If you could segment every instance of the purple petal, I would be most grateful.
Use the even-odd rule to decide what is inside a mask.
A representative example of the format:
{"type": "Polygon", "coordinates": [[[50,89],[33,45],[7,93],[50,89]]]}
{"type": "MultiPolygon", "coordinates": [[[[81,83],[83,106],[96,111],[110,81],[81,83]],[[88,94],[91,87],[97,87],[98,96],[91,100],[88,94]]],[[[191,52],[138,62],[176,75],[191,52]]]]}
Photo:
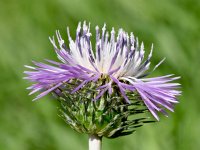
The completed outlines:
{"type": "Polygon", "coordinates": [[[64,83],[60,83],[56,85],[49,89],[45,91],[40,94],[34,99],[32,100],[34,101],[46,95],[57,88],[63,84],[64,83]]]}

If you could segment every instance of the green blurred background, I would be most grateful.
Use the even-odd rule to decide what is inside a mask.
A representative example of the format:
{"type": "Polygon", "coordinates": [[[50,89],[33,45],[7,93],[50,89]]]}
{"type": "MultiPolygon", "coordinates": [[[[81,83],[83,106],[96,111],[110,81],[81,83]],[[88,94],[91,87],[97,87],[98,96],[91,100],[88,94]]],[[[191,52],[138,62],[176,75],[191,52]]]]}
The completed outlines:
{"type": "Polygon", "coordinates": [[[60,30],[63,36],[67,41],[66,30],[66,26],[69,26],[74,38],[77,22],[85,20],[91,22],[92,30],[93,34],[95,25],[102,26],[105,21],[109,30],[113,26],[117,29],[121,27],[130,32],[133,31],[135,35],[139,37],[140,41],[144,41],[146,50],[148,53],[150,48],[151,43],[154,43],[154,56],[151,63],[155,64],[164,57],[168,59],[154,72],[152,76],[161,75],[172,73],[182,77],[180,81],[182,85],[183,94],[180,98],[180,104],[176,105],[175,113],[171,113],[169,118],[161,116],[161,122],[153,124],[149,124],[137,130],[137,132],[129,136],[113,140],[103,139],[103,150],[172,150],[196,150],[200,149],[200,99],[200,94],[199,90],[200,80],[200,59],[199,55],[200,49],[200,0],[194,0],[98,0],[32,0],[0,0],[0,150],[62,150],[87,149],[87,135],[81,135],[70,129],[57,115],[57,110],[58,104],[47,96],[36,102],[31,101],[35,96],[28,96],[28,92],[25,88],[31,84],[23,79],[24,64],[31,65],[31,60],[42,61],[46,58],[57,60],[53,48],[47,37],[54,35],[56,28],[60,30]]]}

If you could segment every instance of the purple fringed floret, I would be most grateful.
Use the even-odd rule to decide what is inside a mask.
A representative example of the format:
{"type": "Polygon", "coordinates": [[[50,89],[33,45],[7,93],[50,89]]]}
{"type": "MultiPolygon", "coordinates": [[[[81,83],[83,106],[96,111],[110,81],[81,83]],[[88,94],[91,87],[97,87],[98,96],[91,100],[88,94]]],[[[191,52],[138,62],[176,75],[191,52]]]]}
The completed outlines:
{"type": "Polygon", "coordinates": [[[97,25],[96,30],[96,37],[95,52],[93,52],[91,41],[90,25],[86,25],[85,21],[82,27],[80,22],[76,32],[76,38],[73,42],[69,32],[69,28],[67,28],[69,43],[69,47],[67,47],[58,30],[56,34],[60,48],[57,47],[54,37],[50,39],[60,62],[56,62],[51,60],[46,60],[47,63],[33,62],[36,67],[28,66],[24,66],[32,71],[25,71],[26,79],[34,83],[34,84],[27,89],[31,90],[30,94],[37,92],[41,92],[34,100],[41,98],[51,92],[55,91],[64,84],[69,82],[74,79],[79,80],[80,84],[72,90],[72,94],[78,91],[90,82],[96,83],[100,80],[106,81],[96,89],[98,93],[96,97],[92,100],[98,100],[106,91],[111,95],[113,92],[113,85],[117,85],[119,91],[126,102],[131,103],[126,94],[126,91],[137,92],[141,99],[155,118],[159,121],[158,112],[160,112],[167,116],[166,109],[174,112],[174,104],[178,102],[177,98],[181,93],[178,89],[181,85],[177,83],[173,83],[171,82],[180,78],[172,75],[150,78],[145,77],[155,70],[164,60],[160,61],[150,72],[147,72],[150,66],[150,60],[152,56],[153,46],[146,60],[144,60],[144,44],[139,45],[138,39],[131,33],[130,35],[122,29],[119,29],[117,38],[113,27],[109,39],[109,34],[106,30],[106,25],[103,26],[101,34],[97,25]]]}

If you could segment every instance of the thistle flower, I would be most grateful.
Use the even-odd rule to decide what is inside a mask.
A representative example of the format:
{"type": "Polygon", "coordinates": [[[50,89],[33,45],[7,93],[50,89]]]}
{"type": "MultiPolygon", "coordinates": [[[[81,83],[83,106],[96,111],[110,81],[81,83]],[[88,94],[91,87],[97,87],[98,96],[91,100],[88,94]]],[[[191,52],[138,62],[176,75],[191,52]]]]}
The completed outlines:
{"type": "MultiPolygon", "coordinates": [[[[159,121],[158,112],[160,112],[167,116],[166,109],[172,111],[174,110],[174,104],[179,102],[176,98],[181,93],[178,89],[180,84],[171,82],[180,78],[178,77],[173,77],[173,74],[158,77],[148,78],[146,77],[152,72],[162,63],[164,59],[157,64],[151,71],[148,71],[150,66],[150,60],[152,56],[153,48],[153,44],[147,58],[144,57],[144,44],[139,45],[138,38],[134,37],[133,33],[129,34],[122,29],[119,29],[117,36],[113,27],[110,33],[106,30],[106,25],[104,25],[101,33],[98,26],[96,26],[96,42],[93,46],[91,42],[90,24],[87,26],[85,21],[82,26],[79,22],[76,33],[76,39],[73,41],[70,35],[69,28],[67,28],[69,47],[67,47],[58,30],[56,32],[59,48],[53,36],[50,40],[54,48],[60,62],[50,60],[46,60],[48,63],[33,62],[35,67],[29,66],[25,66],[32,71],[24,71],[28,76],[24,78],[36,83],[31,86],[28,89],[32,90],[30,94],[37,92],[41,92],[34,100],[38,99],[50,93],[52,93],[59,98],[65,111],[63,114],[69,124],[77,131],[97,134],[101,136],[113,137],[111,136],[115,135],[110,133],[117,133],[122,130],[122,124],[118,122],[116,125],[116,131],[102,132],[104,131],[108,131],[102,123],[102,117],[108,109],[106,107],[113,109],[114,105],[125,106],[115,113],[112,110],[113,117],[116,122],[116,114],[119,113],[130,112],[129,106],[133,104],[136,105],[140,103],[144,104],[148,111],[159,121]],[[98,125],[89,128],[85,118],[80,119],[81,115],[88,117],[87,112],[92,112],[88,115],[95,115],[98,116],[99,126],[103,126],[100,131],[94,130],[98,125]],[[79,116],[74,110],[78,111],[83,108],[88,110],[80,111],[79,116]],[[93,111],[101,109],[102,113],[97,114],[93,111]],[[80,130],[81,123],[85,125],[80,130]],[[98,103],[98,109],[96,109],[96,103],[98,103]],[[131,101],[134,96],[135,102],[131,101]],[[69,113],[74,111],[73,116],[69,113]],[[86,99],[80,102],[80,99],[86,99]],[[118,124],[121,128],[117,128],[118,124]],[[74,124],[77,124],[76,128],[74,124]]],[[[123,122],[125,121],[127,126],[127,115],[117,120],[123,122]]],[[[134,114],[138,114],[135,112],[143,112],[144,110],[138,110],[134,107],[134,114]]],[[[136,118],[135,124],[139,122],[136,118]]],[[[125,124],[123,124],[123,129],[125,129],[125,124]]],[[[114,122],[109,128],[113,127],[114,122]]],[[[107,124],[112,121],[108,120],[107,124]]],[[[95,120],[91,122],[94,124],[95,120]]]]}

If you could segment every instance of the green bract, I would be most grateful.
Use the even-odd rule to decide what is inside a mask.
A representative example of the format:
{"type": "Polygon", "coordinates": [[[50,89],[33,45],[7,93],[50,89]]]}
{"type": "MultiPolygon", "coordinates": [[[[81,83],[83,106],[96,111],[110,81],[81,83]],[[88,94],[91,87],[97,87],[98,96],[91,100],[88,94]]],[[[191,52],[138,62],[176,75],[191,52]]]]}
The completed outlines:
{"type": "Polygon", "coordinates": [[[128,135],[134,132],[137,128],[141,126],[145,123],[154,122],[149,120],[149,118],[145,117],[145,112],[149,112],[148,111],[141,100],[139,96],[133,93],[127,93],[129,99],[132,102],[128,105],[120,95],[119,91],[116,86],[113,89],[114,91],[112,95],[110,95],[106,92],[100,99],[93,101],[97,94],[98,94],[96,88],[103,81],[99,81],[97,85],[91,82],[84,87],[80,90],[73,94],[71,94],[71,90],[78,82],[78,80],[73,80],[70,84],[66,84],[55,93],[54,94],[59,101],[61,105],[60,111],[60,115],[70,127],[80,133],[85,133],[91,135],[97,135],[100,137],[115,138],[121,136],[128,135]]]}

